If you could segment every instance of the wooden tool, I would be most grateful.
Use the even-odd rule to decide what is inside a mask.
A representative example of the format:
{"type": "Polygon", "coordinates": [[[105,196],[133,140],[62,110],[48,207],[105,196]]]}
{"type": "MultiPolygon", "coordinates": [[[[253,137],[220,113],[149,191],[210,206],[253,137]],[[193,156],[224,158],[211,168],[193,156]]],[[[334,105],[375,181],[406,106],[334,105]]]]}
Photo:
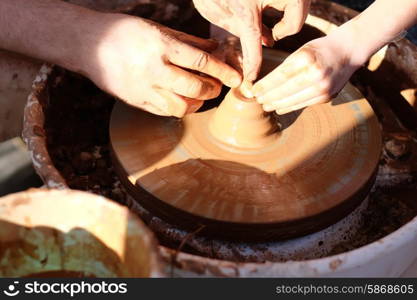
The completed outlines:
{"type": "MultiPolygon", "coordinates": [[[[219,107],[189,115],[182,120],[157,116],[117,103],[112,114],[110,129],[111,144],[117,173],[133,197],[152,213],[173,223],[191,230],[201,227],[205,233],[230,239],[247,240],[283,239],[306,234],[322,229],[347,215],[364,199],[372,186],[381,148],[381,136],[380,127],[372,109],[365,98],[349,83],[331,103],[313,106],[303,110],[282,116],[277,120],[276,115],[266,114],[255,100],[242,97],[237,90],[231,90],[219,107]]],[[[287,54],[274,50],[264,52],[264,71],[270,71],[282,62],[287,54]]]]}

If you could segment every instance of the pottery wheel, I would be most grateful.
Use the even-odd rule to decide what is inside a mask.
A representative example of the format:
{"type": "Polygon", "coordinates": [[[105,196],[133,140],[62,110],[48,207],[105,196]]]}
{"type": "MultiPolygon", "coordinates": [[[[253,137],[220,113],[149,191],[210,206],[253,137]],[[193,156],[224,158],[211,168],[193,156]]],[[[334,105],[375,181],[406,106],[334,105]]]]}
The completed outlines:
{"type": "MultiPolygon", "coordinates": [[[[231,91],[220,106],[233,106],[226,117],[215,108],[191,114],[181,120],[156,116],[117,102],[111,117],[110,135],[116,171],[131,195],[150,212],[172,223],[189,230],[195,230],[201,227],[206,234],[241,240],[283,239],[302,235],[323,229],[349,214],[367,195],[374,181],[381,148],[381,131],[376,117],[367,100],[349,83],[331,103],[317,105],[279,117],[266,116],[256,102],[246,102],[236,105],[231,91]],[[262,142],[254,146],[235,143],[233,138],[239,128],[246,134],[243,143],[253,140],[262,142]],[[263,132],[266,122],[273,128],[279,125],[280,131],[263,132]],[[215,129],[214,118],[222,118],[226,125],[215,129]],[[241,122],[243,109],[245,121],[241,122]],[[231,137],[228,131],[234,131],[231,137]]],[[[272,50],[265,52],[263,70],[272,70],[286,57],[285,53],[272,50]]]]}

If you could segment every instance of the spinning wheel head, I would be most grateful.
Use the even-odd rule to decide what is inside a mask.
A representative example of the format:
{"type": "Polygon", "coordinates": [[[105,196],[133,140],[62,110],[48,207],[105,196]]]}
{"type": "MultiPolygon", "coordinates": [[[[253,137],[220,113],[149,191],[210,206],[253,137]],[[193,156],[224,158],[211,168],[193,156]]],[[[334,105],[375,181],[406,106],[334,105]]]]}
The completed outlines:
{"type": "MultiPolygon", "coordinates": [[[[189,115],[182,120],[157,116],[117,103],[112,114],[110,134],[116,168],[123,183],[138,202],[153,213],[174,223],[192,229],[204,224],[206,233],[235,239],[258,240],[268,237],[285,238],[301,235],[324,228],[347,215],[365,198],[372,184],[379,159],[381,144],[381,134],[378,122],[369,104],[357,90],[349,84],[332,103],[318,105],[280,117],[282,130],[278,133],[275,118],[265,114],[256,102],[238,100],[232,90],[218,108],[189,115]]],[[[269,70],[278,65],[286,55],[279,51],[266,52],[264,60],[269,70]]]]}

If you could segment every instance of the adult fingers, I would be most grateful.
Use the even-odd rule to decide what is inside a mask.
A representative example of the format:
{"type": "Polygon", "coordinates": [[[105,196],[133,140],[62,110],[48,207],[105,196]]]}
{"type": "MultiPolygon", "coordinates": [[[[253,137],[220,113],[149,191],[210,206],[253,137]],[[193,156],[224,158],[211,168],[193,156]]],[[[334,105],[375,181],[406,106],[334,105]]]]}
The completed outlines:
{"type": "Polygon", "coordinates": [[[149,102],[143,104],[138,107],[135,103],[128,102],[128,104],[146,111],[153,114],[161,116],[171,116],[171,114],[163,109],[160,108],[149,102]]]}
{"type": "Polygon", "coordinates": [[[269,90],[267,93],[262,96],[257,97],[257,101],[261,104],[269,104],[273,102],[279,101],[297,93],[309,87],[315,83],[313,82],[309,76],[309,71],[302,71],[296,76],[291,77],[284,82],[278,83],[279,81],[277,79],[277,83],[274,88],[269,90]]]}
{"type": "Polygon", "coordinates": [[[207,52],[211,52],[218,48],[219,43],[215,40],[211,39],[205,39],[198,37],[182,32],[178,31],[168,28],[175,37],[182,42],[207,52]]]}
{"type": "Polygon", "coordinates": [[[186,70],[180,68],[175,66],[170,65],[166,67],[166,71],[165,76],[158,85],[162,88],[167,89],[179,95],[194,99],[203,100],[211,99],[216,97],[220,94],[221,90],[221,86],[220,82],[215,79],[198,75],[186,70]]]}
{"type": "Polygon", "coordinates": [[[285,110],[292,107],[297,107],[304,103],[308,103],[314,99],[321,98],[322,97],[330,101],[331,97],[326,91],[326,90],[320,87],[319,88],[315,86],[311,86],[299,92],[284,98],[278,99],[275,101],[263,104],[263,109],[266,111],[272,111],[277,110],[275,111],[285,110]]]}
{"type": "Polygon", "coordinates": [[[309,51],[300,50],[294,53],[288,57],[285,61],[266,76],[254,84],[252,91],[256,97],[260,98],[274,89],[278,86],[285,84],[289,80],[293,77],[305,71],[315,62],[315,58],[313,54],[309,51]]]}
{"type": "Polygon", "coordinates": [[[310,101],[303,102],[299,104],[289,107],[276,110],[276,113],[280,115],[281,115],[294,111],[299,110],[306,107],[318,104],[320,104],[328,102],[330,100],[328,96],[322,95],[309,100],[310,101]]]}
{"type": "Polygon", "coordinates": [[[226,85],[233,88],[238,87],[240,84],[242,79],[240,74],[230,66],[208,53],[186,44],[181,44],[172,45],[167,55],[168,60],[172,63],[178,66],[189,69],[201,72],[218,79],[226,85]]]}
{"type": "MultiPolygon", "coordinates": [[[[307,17],[310,5],[310,0],[303,0],[299,1],[292,1],[288,3],[285,7],[284,11],[284,15],[281,21],[274,26],[273,30],[273,35],[275,40],[279,40],[289,35],[298,33],[301,29],[307,17]]],[[[273,2],[270,6],[274,6],[273,2]]]]}
{"type": "Polygon", "coordinates": [[[163,106],[162,110],[167,112],[167,115],[174,116],[179,118],[183,117],[187,114],[197,111],[202,105],[204,101],[191,99],[189,98],[183,97],[172,92],[168,90],[158,88],[154,88],[155,91],[153,99],[159,103],[159,105],[163,106]]]}
{"type": "Polygon", "coordinates": [[[243,20],[243,24],[240,35],[243,57],[243,71],[245,80],[253,82],[257,77],[261,66],[262,58],[262,25],[259,13],[255,11],[250,14],[250,16],[243,20]]]}

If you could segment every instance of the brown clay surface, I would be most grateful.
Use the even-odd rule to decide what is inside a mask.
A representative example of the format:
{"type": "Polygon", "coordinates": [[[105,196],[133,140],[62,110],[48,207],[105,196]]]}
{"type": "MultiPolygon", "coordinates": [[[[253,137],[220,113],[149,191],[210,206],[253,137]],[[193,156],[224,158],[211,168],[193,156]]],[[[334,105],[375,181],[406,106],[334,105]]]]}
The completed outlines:
{"type": "MultiPolygon", "coordinates": [[[[265,140],[240,131],[243,138],[222,141],[222,137],[230,138],[229,130],[239,122],[239,114],[231,113],[229,119],[223,117],[225,128],[210,129],[212,117],[217,115],[216,108],[190,115],[182,120],[160,117],[116,103],[113,113],[110,126],[110,136],[116,163],[116,170],[135,198],[147,208],[178,223],[185,219],[205,224],[219,221],[223,225],[259,225],[297,229],[287,225],[309,220],[303,231],[315,230],[343,217],[359,203],[371,181],[379,160],[381,144],[381,134],[378,122],[371,107],[359,92],[349,84],[334,101],[280,117],[282,131],[278,134],[264,134],[265,140]],[[264,141],[251,149],[244,142],[252,139],[264,141]]],[[[243,118],[254,123],[253,127],[265,128],[266,117],[260,117],[256,102],[241,102],[244,107],[242,114],[249,113],[243,118]]],[[[283,52],[265,53],[266,69],[272,69],[286,56],[283,52]]],[[[289,235],[298,235],[294,231],[289,235]]]]}
{"type": "MultiPolygon", "coordinates": [[[[44,93],[38,88],[45,83],[36,83],[35,102],[30,102],[26,109],[25,136],[30,148],[34,153],[34,162],[37,172],[42,175],[47,186],[52,187],[58,184],[64,187],[85,190],[108,197],[127,206],[142,218],[158,237],[162,245],[160,248],[166,260],[177,267],[194,272],[227,276],[236,276],[245,270],[260,270],[266,261],[303,260],[327,256],[328,252],[293,253],[289,256],[283,256],[271,246],[281,242],[256,243],[250,244],[214,239],[199,235],[191,236],[189,231],[180,230],[175,225],[162,220],[145,210],[127,194],[114,170],[114,165],[111,159],[107,128],[109,124],[110,111],[114,102],[113,98],[106,96],[86,80],[72,73],[55,68],[53,74],[45,82],[48,93],[44,93]],[[91,159],[79,160],[81,151],[91,154],[91,159]],[[258,262],[258,264],[247,264],[243,262],[258,262]],[[191,257],[188,253],[199,254],[191,257]],[[228,261],[212,260],[214,258],[228,261]],[[57,78],[60,83],[56,86],[57,78]]],[[[376,72],[368,72],[363,68],[353,77],[353,82],[371,103],[383,128],[384,140],[397,139],[398,134],[407,134],[407,141],[411,146],[408,153],[400,157],[391,157],[387,151],[383,151],[377,181],[369,196],[369,203],[362,228],[353,238],[347,238],[344,246],[335,250],[332,254],[348,251],[371,243],[393,232],[414,218],[417,213],[417,207],[413,201],[406,201],[399,193],[404,187],[416,191],[417,150],[414,130],[407,133],[402,124],[415,119],[415,115],[408,119],[403,114],[395,115],[385,102],[390,101],[396,104],[402,100],[397,97],[391,97],[400,89],[416,86],[415,66],[417,60],[412,58],[416,48],[404,39],[390,46],[385,66],[398,66],[394,68],[381,68],[376,72]],[[404,81],[403,78],[413,79],[411,83],[404,81]],[[393,88],[398,83],[398,89],[393,88]]],[[[340,25],[354,15],[349,9],[327,1],[314,1],[311,12],[340,25]]],[[[300,34],[282,40],[276,45],[290,53],[312,38],[319,37],[316,30],[306,25],[300,34]]],[[[329,241],[325,240],[317,244],[317,249],[324,249],[329,241]]],[[[177,28],[180,30],[195,29],[198,21],[193,21],[193,26],[177,28]]]]}
{"type": "MultiPolygon", "coordinates": [[[[205,128],[208,126],[208,133],[206,139],[207,143],[212,143],[212,137],[224,144],[235,147],[239,150],[257,149],[259,150],[264,149],[278,142],[279,132],[277,119],[272,115],[264,112],[261,105],[258,104],[254,98],[250,99],[244,97],[238,89],[232,89],[225,97],[218,109],[211,110],[209,119],[203,123],[197,122],[205,128]]],[[[189,126],[195,126],[193,123],[189,126]]],[[[204,147],[210,147],[208,144],[204,147]]]]}

